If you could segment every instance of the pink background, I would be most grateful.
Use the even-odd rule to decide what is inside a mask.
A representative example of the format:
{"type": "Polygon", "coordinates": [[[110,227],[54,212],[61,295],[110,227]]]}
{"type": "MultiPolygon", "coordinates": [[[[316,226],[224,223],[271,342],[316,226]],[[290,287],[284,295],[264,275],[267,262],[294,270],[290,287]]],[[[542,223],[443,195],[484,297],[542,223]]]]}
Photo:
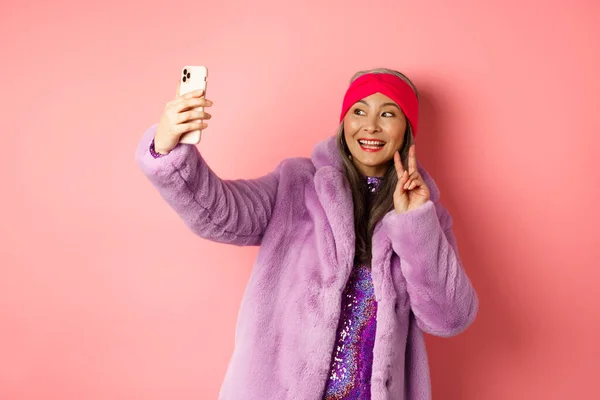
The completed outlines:
{"type": "Polygon", "coordinates": [[[208,97],[214,101],[213,119],[200,147],[213,169],[223,178],[248,178],[269,172],[283,157],[308,156],[316,143],[335,132],[343,91],[355,70],[385,65],[408,73],[422,92],[422,125],[416,153],[442,189],[442,200],[453,215],[463,262],[481,297],[479,318],[467,332],[450,340],[427,336],[435,400],[600,399],[600,315],[598,201],[600,178],[598,171],[600,66],[600,3],[592,0],[566,1],[400,1],[312,0],[293,3],[272,0],[192,2],[188,1],[18,2],[13,0],[0,4],[1,169],[0,286],[0,399],[215,399],[232,350],[237,309],[257,250],[214,244],[195,237],[163,201],[137,168],[132,154],[144,130],[159,119],[164,104],[173,97],[180,67],[185,64],[205,64],[209,69],[208,97]]]}

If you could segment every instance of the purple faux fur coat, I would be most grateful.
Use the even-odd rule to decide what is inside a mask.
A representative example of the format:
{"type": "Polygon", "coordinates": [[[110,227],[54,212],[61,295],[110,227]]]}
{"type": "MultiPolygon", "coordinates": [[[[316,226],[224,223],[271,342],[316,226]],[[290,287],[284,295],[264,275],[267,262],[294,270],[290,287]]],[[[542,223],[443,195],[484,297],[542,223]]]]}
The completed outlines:
{"type": "MultiPolygon", "coordinates": [[[[235,345],[219,396],[220,400],[318,400],[322,398],[329,370],[341,308],[341,296],[353,266],[355,237],[351,193],[336,146],[335,137],[330,137],[317,145],[311,158],[290,158],[280,163],[274,171],[263,177],[245,180],[220,180],[208,166],[195,146],[180,144],[166,156],[154,159],[148,149],[157,128],[154,124],[144,135],[135,154],[139,166],[167,203],[178,213],[189,228],[202,238],[235,245],[261,245],[241,304],[235,335],[235,345]]],[[[372,242],[372,277],[378,308],[371,385],[372,400],[423,400],[431,398],[429,368],[423,332],[444,337],[455,335],[466,329],[475,318],[478,308],[478,298],[461,264],[452,229],[452,218],[440,202],[439,190],[429,174],[419,165],[419,169],[431,192],[431,199],[418,208],[401,214],[390,211],[376,228],[372,242]]]]}

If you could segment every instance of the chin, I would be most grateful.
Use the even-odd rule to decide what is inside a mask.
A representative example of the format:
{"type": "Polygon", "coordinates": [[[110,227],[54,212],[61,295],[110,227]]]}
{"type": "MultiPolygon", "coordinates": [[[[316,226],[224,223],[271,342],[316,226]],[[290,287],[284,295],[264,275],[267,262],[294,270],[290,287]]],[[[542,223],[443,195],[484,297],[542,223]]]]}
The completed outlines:
{"type": "MultiPolygon", "coordinates": [[[[357,158],[356,160],[359,164],[365,168],[367,168],[373,170],[377,170],[379,175],[380,174],[384,172],[380,171],[383,169],[387,170],[388,163],[385,161],[366,159],[357,158]]],[[[372,175],[372,173],[368,173],[365,175],[372,175]]],[[[360,167],[359,170],[361,169],[360,167]]]]}
{"type": "Polygon", "coordinates": [[[392,158],[384,157],[370,158],[372,157],[363,157],[363,160],[361,160],[362,163],[367,166],[372,167],[379,167],[383,165],[387,165],[392,158]]]}

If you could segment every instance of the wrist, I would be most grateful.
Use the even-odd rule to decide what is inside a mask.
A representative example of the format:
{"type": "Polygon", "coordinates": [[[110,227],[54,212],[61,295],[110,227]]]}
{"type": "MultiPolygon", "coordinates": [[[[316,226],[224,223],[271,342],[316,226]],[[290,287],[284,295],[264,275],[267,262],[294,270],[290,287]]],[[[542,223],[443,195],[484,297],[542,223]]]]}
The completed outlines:
{"type": "Polygon", "coordinates": [[[149,150],[151,154],[154,158],[159,158],[167,155],[169,153],[167,152],[162,152],[155,147],[155,143],[154,139],[153,139],[150,145],[149,150]]]}

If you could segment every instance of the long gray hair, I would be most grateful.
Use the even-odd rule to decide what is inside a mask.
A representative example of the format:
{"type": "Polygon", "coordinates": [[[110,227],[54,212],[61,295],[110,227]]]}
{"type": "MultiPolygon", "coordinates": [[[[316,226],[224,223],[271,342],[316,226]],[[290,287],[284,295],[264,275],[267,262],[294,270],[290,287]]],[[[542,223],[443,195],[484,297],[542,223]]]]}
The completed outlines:
{"type": "MultiPolygon", "coordinates": [[[[378,191],[368,206],[367,201],[367,188],[361,175],[350,158],[350,153],[345,138],[342,121],[336,134],[338,149],[345,168],[347,177],[349,181],[353,199],[354,209],[354,221],[356,237],[355,260],[361,263],[371,263],[371,245],[373,232],[376,225],[387,213],[393,209],[393,195],[398,179],[392,159],[378,191]]],[[[412,87],[418,99],[418,92],[414,84],[403,74],[394,70],[383,68],[375,68],[377,69],[359,71],[351,78],[350,83],[362,75],[369,73],[379,73],[392,74],[402,79],[412,87]]],[[[408,122],[405,133],[403,145],[399,152],[405,169],[407,169],[408,152],[414,141],[412,128],[408,122]]]]}

